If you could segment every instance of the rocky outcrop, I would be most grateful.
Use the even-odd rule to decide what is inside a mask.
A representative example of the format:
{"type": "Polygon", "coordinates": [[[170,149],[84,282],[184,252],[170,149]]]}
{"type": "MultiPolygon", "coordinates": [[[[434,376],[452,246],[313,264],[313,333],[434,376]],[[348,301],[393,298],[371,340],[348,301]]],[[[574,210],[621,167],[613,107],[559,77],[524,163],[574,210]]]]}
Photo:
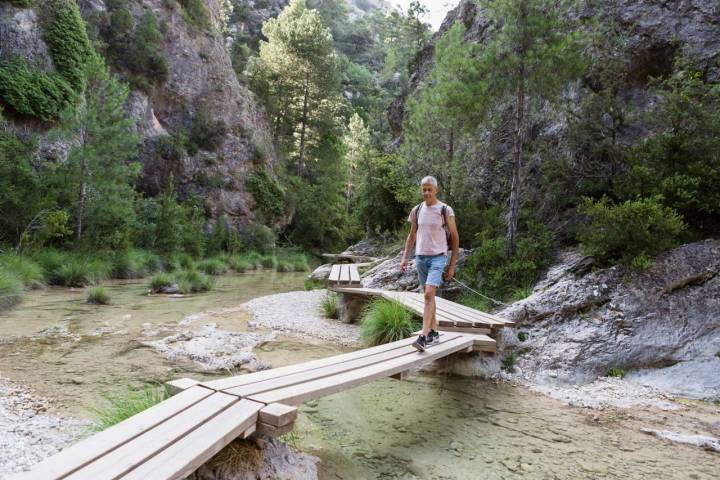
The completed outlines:
{"type": "MultiPolygon", "coordinates": [[[[580,19],[596,18],[606,23],[614,22],[628,40],[626,61],[631,72],[630,77],[634,84],[628,87],[642,89],[650,75],[665,75],[672,66],[672,58],[675,52],[681,50],[703,70],[710,82],[720,82],[720,8],[715,0],[672,0],[668,1],[620,0],[599,2],[587,2],[584,10],[580,14],[580,19]]],[[[475,0],[461,0],[457,7],[449,12],[442,25],[427,47],[417,55],[406,91],[393,102],[387,111],[391,128],[397,137],[401,134],[407,96],[418,89],[433,67],[434,47],[441,36],[456,22],[460,22],[467,28],[466,41],[481,43],[485,40],[492,26],[475,0]]],[[[639,95],[642,105],[653,100],[639,95]]]]}
{"type": "Polygon", "coordinates": [[[670,393],[706,399],[720,399],[720,240],[709,240],[682,246],[658,256],[652,266],[643,272],[618,266],[589,272],[589,259],[571,251],[562,255],[560,264],[549,271],[545,279],[536,286],[531,296],[496,313],[517,322],[517,329],[504,332],[503,340],[506,351],[514,351],[519,357],[517,364],[525,380],[536,382],[558,382],[583,383],[605,375],[613,368],[628,378],[670,393]]]}

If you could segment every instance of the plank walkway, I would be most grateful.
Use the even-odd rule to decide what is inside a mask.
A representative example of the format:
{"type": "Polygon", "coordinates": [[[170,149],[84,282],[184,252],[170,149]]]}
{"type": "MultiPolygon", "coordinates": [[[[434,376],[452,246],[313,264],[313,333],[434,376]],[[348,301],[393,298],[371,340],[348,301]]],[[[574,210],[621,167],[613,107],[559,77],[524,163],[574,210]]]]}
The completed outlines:
{"type": "MultiPolygon", "coordinates": [[[[75,444],[38,464],[32,470],[10,477],[15,480],[76,480],[133,479],[172,480],[185,478],[236,438],[245,438],[255,432],[271,436],[279,436],[293,429],[299,404],[386,377],[405,378],[409,372],[429,362],[459,352],[481,351],[494,352],[497,344],[492,337],[500,328],[513,326],[513,322],[442,299],[437,298],[437,315],[441,328],[439,344],[431,346],[424,352],[418,352],[411,346],[414,337],[374,347],[309,362],[204,382],[184,378],[169,383],[178,393],[170,398],[118,424],[75,444]]],[[[393,292],[375,289],[336,287],[335,291],[381,297],[397,301],[422,316],[423,295],[412,292],[393,292]]],[[[340,271],[338,278],[351,283],[354,278],[349,268],[345,275],[340,271]]]]}
{"type": "Polygon", "coordinates": [[[361,285],[360,276],[357,264],[334,264],[331,268],[327,283],[329,287],[333,288],[336,287],[358,287],[361,285]]]}
{"type": "MultiPolygon", "coordinates": [[[[438,322],[439,330],[467,333],[488,334],[494,336],[502,328],[515,326],[513,322],[436,296],[436,315],[438,322]]],[[[330,289],[336,292],[360,295],[377,296],[400,303],[421,317],[424,310],[424,295],[417,292],[402,292],[368,288],[349,288],[331,285],[330,289]]]]}

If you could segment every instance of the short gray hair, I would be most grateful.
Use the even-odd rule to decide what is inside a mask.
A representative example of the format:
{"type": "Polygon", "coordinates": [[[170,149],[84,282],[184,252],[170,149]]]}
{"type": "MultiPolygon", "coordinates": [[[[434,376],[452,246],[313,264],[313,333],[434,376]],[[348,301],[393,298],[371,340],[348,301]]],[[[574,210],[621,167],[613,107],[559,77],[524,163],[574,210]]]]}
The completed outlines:
{"type": "Polygon", "coordinates": [[[421,180],[420,185],[426,184],[430,184],[437,188],[438,184],[437,179],[433,176],[426,176],[421,180]]]}

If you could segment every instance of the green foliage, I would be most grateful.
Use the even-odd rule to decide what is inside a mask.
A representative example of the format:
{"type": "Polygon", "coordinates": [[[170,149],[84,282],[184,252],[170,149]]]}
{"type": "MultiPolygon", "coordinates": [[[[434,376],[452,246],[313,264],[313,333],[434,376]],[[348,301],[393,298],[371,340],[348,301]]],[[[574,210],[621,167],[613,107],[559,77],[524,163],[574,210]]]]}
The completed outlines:
{"type": "Polygon", "coordinates": [[[198,110],[193,120],[189,135],[187,148],[190,155],[193,155],[201,149],[213,151],[221,146],[226,134],[226,126],[224,122],[221,118],[213,119],[215,118],[211,111],[204,105],[198,109],[198,110]]]}
{"type": "Polygon", "coordinates": [[[672,208],[663,206],[661,197],[653,197],[614,204],[606,197],[596,201],[586,198],[579,208],[579,213],[588,217],[588,222],[581,231],[578,238],[585,253],[593,256],[602,263],[622,262],[628,264],[633,262],[641,266],[650,257],[677,244],[686,227],[681,218],[672,208]]]}
{"type": "Polygon", "coordinates": [[[210,258],[201,261],[197,263],[197,269],[209,275],[219,275],[227,272],[227,268],[226,264],[217,258],[210,258]]]}
{"type": "Polygon", "coordinates": [[[258,223],[251,223],[246,225],[240,233],[240,241],[243,249],[247,251],[252,251],[264,254],[270,252],[275,248],[276,240],[276,235],[270,228],[258,223]]]}
{"type": "Polygon", "coordinates": [[[501,368],[508,372],[512,372],[515,370],[515,366],[518,357],[517,352],[513,351],[506,354],[501,363],[501,368]]]}
{"type": "Polygon", "coordinates": [[[56,271],[46,272],[49,283],[69,287],[83,287],[97,283],[109,277],[110,269],[110,265],[104,261],[80,254],[70,256],[56,271]]]}
{"type": "Polygon", "coordinates": [[[160,292],[164,288],[171,287],[175,282],[174,276],[168,273],[161,273],[152,277],[150,281],[150,288],[152,292],[156,293],[160,292]]]}
{"type": "Polygon", "coordinates": [[[209,291],[213,288],[214,283],[212,278],[196,270],[188,270],[178,273],[176,277],[181,293],[193,293],[209,291]]]}
{"type": "Polygon", "coordinates": [[[508,298],[520,289],[525,294],[536,280],[541,271],[549,265],[552,258],[552,235],[549,228],[533,219],[521,218],[520,228],[515,253],[507,259],[507,238],[501,233],[500,214],[496,208],[492,208],[485,212],[488,222],[485,229],[476,236],[477,245],[460,274],[489,296],[508,298]],[[495,224],[489,223],[494,220],[495,224]]]}
{"type": "Polygon", "coordinates": [[[308,291],[313,290],[325,288],[325,283],[321,281],[309,278],[304,281],[304,290],[308,291]]]}
{"type": "Polygon", "coordinates": [[[141,278],[162,269],[162,261],[159,256],[151,252],[137,249],[129,249],[125,251],[114,252],[110,260],[112,265],[111,276],[113,278],[127,279],[132,278],[141,278]]]}
{"type": "Polygon", "coordinates": [[[207,29],[210,25],[210,15],[206,5],[202,0],[178,0],[183,9],[183,16],[187,22],[201,29],[207,29]]]}
{"type": "Polygon", "coordinates": [[[31,115],[46,121],[55,120],[65,108],[74,103],[77,96],[72,87],[65,78],[56,73],[46,73],[28,64],[26,60],[17,58],[9,60],[0,60],[0,97],[7,105],[20,114],[31,115]]]}
{"type": "Polygon", "coordinates": [[[528,338],[528,333],[524,331],[520,331],[517,333],[517,337],[520,342],[523,342],[527,340],[528,338]]]}
{"type": "Polygon", "coordinates": [[[420,328],[420,322],[414,318],[413,314],[409,311],[400,303],[379,299],[371,302],[364,311],[361,326],[361,337],[370,345],[377,345],[391,342],[407,338],[420,328]]]}
{"type": "Polygon", "coordinates": [[[245,182],[247,188],[254,198],[256,205],[256,212],[260,213],[264,221],[271,222],[284,213],[285,209],[285,194],[284,190],[277,180],[266,170],[263,169],[254,173],[248,177],[245,182]]]}
{"type": "Polygon", "coordinates": [[[165,386],[146,386],[140,391],[128,389],[126,391],[112,394],[105,397],[105,405],[100,406],[93,409],[95,417],[94,429],[97,431],[102,431],[135,415],[165,400],[170,397],[170,393],[165,386]]]}
{"type": "Polygon", "coordinates": [[[14,272],[8,269],[4,266],[0,264],[0,311],[4,310],[13,306],[19,302],[20,300],[23,289],[23,283],[21,279],[16,276],[14,272]]]}
{"type": "Polygon", "coordinates": [[[471,293],[465,293],[458,298],[458,303],[462,304],[480,311],[487,312],[491,312],[494,308],[493,303],[489,300],[481,296],[471,293]]]}
{"type": "Polygon", "coordinates": [[[32,288],[37,288],[43,286],[45,279],[41,266],[30,258],[12,253],[0,254],[0,270],[11,274],[20,279],[24,286],[32,288]]]}
{"type": "Polygon", "coordinates": [[[145,199],[137,205],[139,207],[137,228],[140,234],[140,245],[146,248],[153,249],[167,256],[183,252],[196,257],[201,256],[205,250],[205,238],[203,231],[205,220],[204,212],[197,198],[191,198],[182,204],[177,201],[174,189],[174,182],[171,177],[167,189],[156,199],[145,199]]]}
{"type": "Polygon", "coordinates": [[[110,297],[105,287],[101,286],[91,287],[88,291],[87,298],[86,302],[90,304],[106,305],[110,303],[110,297]]]}
{"type": "Polygon", "coordinates": [[[325,318],[334,319],[338,319],[338,295],[331,292],[327,292],[325,296],[321,300],[320,306],[320,310],[322,314],[325,318]]]}
{"type": "Polygon", "coordinates": [[[249,270],[253,270],[255,266],[253,262],[244,257],[238,256],[232,256],[228,259],[228,263],[231,269],[232,269],[239,273],[243,273],[249,270]]]}
{"type": "Polygon", "coordinates": [[[617,366],[613,366],[615,367],[612,367],[606,372],[606,376],[609,377],[623,378],[625,375],[625,370],[622,368],[617,366]]]}
{"type": "Polygon", "coordinates": [[[720,103],[720,89],[718,85],[704,83],[701,73],[678,60],[676,73],[658,85],[657,92],[660,98],[649,120],[660,132],[631,148],[628,157],[628,171],[618,183],[616,190],[619,197],[625,199],[661,197],[660,203],[678,212],[688,224],[693,233],[700,238],[720,232],[720,193],[717,186],[720,182],[720,103]]]}
{"type": "Polygon", "coordinates": [[[275,270],[279,272],[291,272],[295,269],[292,263],[284,260],[278,260],[277,264],[276,265],[275,270]]]}

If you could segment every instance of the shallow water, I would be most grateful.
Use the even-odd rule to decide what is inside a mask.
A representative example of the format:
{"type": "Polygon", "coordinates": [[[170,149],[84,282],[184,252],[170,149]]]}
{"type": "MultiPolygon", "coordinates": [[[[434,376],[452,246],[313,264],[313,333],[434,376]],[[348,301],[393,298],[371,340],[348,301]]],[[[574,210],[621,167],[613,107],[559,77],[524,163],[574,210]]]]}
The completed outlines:
{"type": "Polygon", "coordinates": [[[631,411],[575,409],[521,387],[463,378],[421,376],[402,381],[383,380],[302,406],[297,442],[305,451],[320,457],[320,479],[579,479],[717,479],[720,471],[720,455],[689,446],[676,445],[641,433],[643,425],[685,431],[706,430],[719,420],[720,406],[697,404],[692,412],[672,413],[641,409],[631,411]]]}
{"type": "MultiPolygon", "coordinates": [[[[600,479],[716,479],[720,470],[720,455],[689,446],[677,445],[640,433],[641,427],[720,436],[720,405],[692,402],[686,410],[667,412],[645,408],[602,411],[572,408],[524,388],[467,378],[421,375],[403,381],[383,380],[302,405],[294,443],[306,452],[320,457],[320,479],[600,479]]],[[[214,291],[186,297],[147,296],[145,280],[108,283],[112,306],[86,305],[84,290],[52,289],[27,293],[20,306],[0,316],[0,375],[33,387],[40,394],[58,400],[63,411],[84,417],[114,389],[186,376],[198,379],[212,378],[190,360],[169,360],[142,344],[137,339],[160,338],[211,323],[226,331],[248,331],[248,314],[239,304],[260,295],[302,289],[304,274],[257,274],[218,277],[214,291]]],[[[257,357],[275,367],[333,355],[347,350],[325,342],[277,335],[255,347],[257,357]]]]}
{"type": "MultiPolygon", "coordinates": [[[[28,292],[20,305],[0,316],[0,375],[32,387],[40,394],[55,400],[62,411],[84,416],[102,401],[103,396],[128,386],[138,387],[147,382],[160,382],[184,376],[200,379],[212,377],[192,361],[183,359],[169,360],[138,341],[166,337],[184,329],[195,329],[207,323],[216,323],[219,329],[230,331],[246,331],[249,314],[238,305],[262,295],[302,289],[305,273],[252,273],[217,277],[215,289],[207,293],[178,297],[147,294],[147,280],[116,281],[105,284],[113,304],[105,306],[85,304],[85,289],[52,288],[28,292]]],[[[260,359],[274,366],[338,353],[341,349],[332,345],[276,336],[275,340],[263,343],[256,353],[260,359]]]]}

